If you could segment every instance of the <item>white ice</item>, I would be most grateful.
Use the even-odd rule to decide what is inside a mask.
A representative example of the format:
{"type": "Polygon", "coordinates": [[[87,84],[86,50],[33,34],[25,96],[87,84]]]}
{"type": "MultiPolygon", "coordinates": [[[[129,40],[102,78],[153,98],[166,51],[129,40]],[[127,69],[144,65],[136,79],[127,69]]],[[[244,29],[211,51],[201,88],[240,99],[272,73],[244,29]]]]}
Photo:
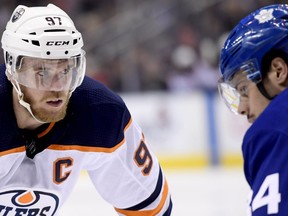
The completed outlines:
{"type": "MultiPolygon", "coordinates": [[[[172,196],[174,208],[172,214],[174,216],[245,216],[247,208],[246,203],[249,189],[244,177],[242,168],[210,168],[193,169],[189,170],[179,170],[175,171],[169,170],[164,170],[172,196]]],[[[99,196],[89,180],[88,175],[81,175],[80,180],[73,191],[71,196],[68,201],[64,205],[61,211],[61,216],[93,216],[115,216],[117,215],[112,206],[108,204],[99,196]]]]}

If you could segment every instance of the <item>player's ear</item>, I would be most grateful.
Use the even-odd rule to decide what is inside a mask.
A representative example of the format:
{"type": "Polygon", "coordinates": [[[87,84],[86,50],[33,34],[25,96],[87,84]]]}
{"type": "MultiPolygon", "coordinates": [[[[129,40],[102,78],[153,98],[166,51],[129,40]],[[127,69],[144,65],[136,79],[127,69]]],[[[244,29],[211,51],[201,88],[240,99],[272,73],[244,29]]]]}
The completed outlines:
{"type": "Polygon", "coordinates": [[[283,59],[279,57],[275,57],[271,62],[270,69],[268,73],[268,77],[270,78],[274,85],[278,85],[284,87],[288,87],[288,67],[284,59],[283,59]]]}

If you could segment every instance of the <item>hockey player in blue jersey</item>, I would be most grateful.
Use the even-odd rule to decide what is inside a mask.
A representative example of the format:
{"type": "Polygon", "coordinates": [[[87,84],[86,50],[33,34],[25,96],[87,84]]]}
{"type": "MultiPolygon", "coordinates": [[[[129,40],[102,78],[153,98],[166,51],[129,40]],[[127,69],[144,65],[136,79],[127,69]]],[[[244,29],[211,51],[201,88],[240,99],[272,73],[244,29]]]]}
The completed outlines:
{"type": "Polygon", "coordinates": [[[288,5],[276,5],[278,4],[264,7],[252,13],[240,21],[240,22],[232,31],[228,37],[221,51],[220,66],[222,77],[219,81],[219,91],[226,104],[234,112],[246,116],[251,125],[244,137],[242,147],[244,162],[244,168],[245,176],[251,188],[251,193],[249,197],[249,206],[248,215],[259,216],[271,215],[288,216],[288,210],[288,94],[288,5]]]}
{"type": "MultiPolygon", "coordinates": [[[[83,45],[82,37],[67,14],[55,5],[50,4],[44,7],[28,7],[20,5],[15,9],[3,33],[1,41],[6,64],[0,65],[0,198],[0,215],[58,215],[59,209],[67,199],[73,188],[82,170],[87,171],[96,189],[103,198],[113,206],[119,215],[167,216],[171,215],[172,205],[168,185],[157,159],[150,149],[141,129],[133,119],[121,98],[100,83],[85,76],[85,53],[82,49],[83,45]]],[[[89,197],[82,197],[84,202],[89,197]]],[[[90,215],[98,215],[96,211],[90,215]]]]}

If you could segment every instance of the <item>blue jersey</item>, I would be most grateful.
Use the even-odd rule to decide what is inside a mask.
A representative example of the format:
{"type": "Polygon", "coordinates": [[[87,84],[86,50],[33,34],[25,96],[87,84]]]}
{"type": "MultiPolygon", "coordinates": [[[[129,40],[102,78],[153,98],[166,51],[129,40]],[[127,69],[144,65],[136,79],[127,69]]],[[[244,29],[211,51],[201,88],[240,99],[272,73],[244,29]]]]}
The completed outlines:
{"type": "Polygon", "coordinates": [[[249,129],[244,137],[242,149],[244,160],[244,170],[246,178],[252,190],[249,199],[250,208],[249,212],[254,216],[276,215],[283,216],[288,216],[288,89],[286,89],[271,102],[249,129]]]}
{"type": "MultiPolygon", "coordinates": [[[[12,101],[12,86],[5,75],[5,65],[0,65],[0,165],[0,211],[0,215],[12,216],[17,215],[57,215],[62,204],[66,201],[74,186],[82,170],[86,170],[100,195],[115,208],[116,212],[120,215],[170,215],[172,207],[168,185],[157,159],[146,141],[141,129],[132,118],[125,104],[120,97],[95,80],[86,77],[81,85],[75,90],[70,99],[66,116],[62,121],[45,124],[33,131],[19,129],[14,115],[12,101]]],[[[84,203],[86,197],[82,197],[84,203]]]]}

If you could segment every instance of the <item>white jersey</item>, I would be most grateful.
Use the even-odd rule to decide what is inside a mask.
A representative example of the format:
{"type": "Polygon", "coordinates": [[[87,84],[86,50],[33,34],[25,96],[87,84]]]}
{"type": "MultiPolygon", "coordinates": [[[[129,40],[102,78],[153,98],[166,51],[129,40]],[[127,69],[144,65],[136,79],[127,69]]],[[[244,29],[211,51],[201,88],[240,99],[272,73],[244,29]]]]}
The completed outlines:
{"type": "MultiPolygon", "coordinates": [[[[168,186],[155,155],[151,152],[140,128],[130,115],[125,105],[121,99],[97,82],[86,77],[84,83],[73,93],[65,119],[59,122],[46,124],[34,131],[18,130],[11,103],[11,96],[12,88],[2,75],[0,75],[0,82],[5,84],[0,86],[0,99],[2,104],[0,110],[0,206],[0,216],[14,216],[18,215],[33,216],[47,216],[58,215],[59,209],[67,199],[77,181],[82,170],[86,169],[96,189],[103,198],[113,206],[119,215],[170,215],[172,207],[168,186]]],[[[84,203],[86,197],[82,197],[84,203]]]]}

